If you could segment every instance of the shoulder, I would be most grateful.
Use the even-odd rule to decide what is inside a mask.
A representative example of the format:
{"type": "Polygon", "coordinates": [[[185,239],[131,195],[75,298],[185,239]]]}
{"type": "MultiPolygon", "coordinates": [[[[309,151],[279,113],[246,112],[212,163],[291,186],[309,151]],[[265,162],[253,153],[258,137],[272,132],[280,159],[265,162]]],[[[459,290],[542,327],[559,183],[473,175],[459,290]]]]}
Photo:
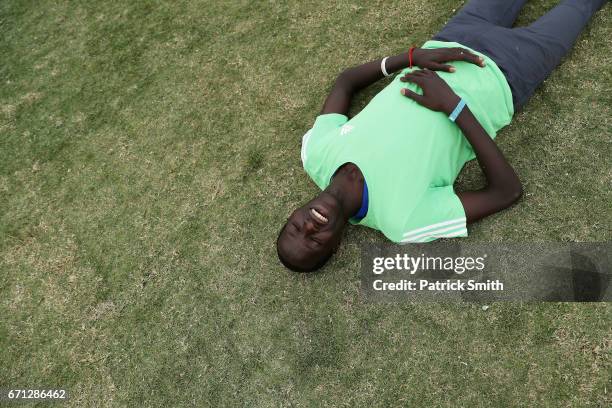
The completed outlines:
{"type": "Polygon", "coordinates": [[[348,121],[348,119],[345,115],[334,113],[324,114],[317,117],[311,129],[310,129],[302,136],[301,156],[302,162],[305,168],[317,145],[321,145],[327,139],[336,131],[348,121]]]}

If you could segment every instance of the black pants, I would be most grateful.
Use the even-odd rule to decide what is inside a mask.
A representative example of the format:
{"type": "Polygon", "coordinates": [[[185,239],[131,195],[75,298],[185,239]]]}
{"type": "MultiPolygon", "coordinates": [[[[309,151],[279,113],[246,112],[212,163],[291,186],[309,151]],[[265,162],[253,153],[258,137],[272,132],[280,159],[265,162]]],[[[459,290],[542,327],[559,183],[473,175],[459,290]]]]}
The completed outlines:
{"type": "Polygon", "coordinates": [[[529,26],[512,28],[518,13],[527,0],[472,0],[435,36],[434,40],[457,42],[483,53],[495,61],[506,77],[512,91],[515,111],[524,106],[536,89],[550,74],[572,47],[576,39],[595,12],[605,4],[606,0],[565,0],[529,26]]]}

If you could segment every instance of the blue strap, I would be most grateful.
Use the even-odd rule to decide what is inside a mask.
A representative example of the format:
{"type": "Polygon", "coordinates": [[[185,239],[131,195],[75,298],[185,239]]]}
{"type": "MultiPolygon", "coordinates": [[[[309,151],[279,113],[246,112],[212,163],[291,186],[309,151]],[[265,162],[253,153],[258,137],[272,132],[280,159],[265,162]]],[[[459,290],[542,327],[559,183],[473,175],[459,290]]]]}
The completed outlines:
{"type": "Polygon", "coordinates": [[[369,199],[368,194],[368,190],[367,185],[365,179],[363,185],[362,202],[361,207],[358,211],[353,218],[356,221],[363,219],[366,215],[368,211],[369,199]]]}
{"type": "Polygon", "coordinates": [[[452,122],[456,122],[455,121],[463,109],[466,105],[466,103],[462,98],[449,116],[449,118],[452,122]]]}

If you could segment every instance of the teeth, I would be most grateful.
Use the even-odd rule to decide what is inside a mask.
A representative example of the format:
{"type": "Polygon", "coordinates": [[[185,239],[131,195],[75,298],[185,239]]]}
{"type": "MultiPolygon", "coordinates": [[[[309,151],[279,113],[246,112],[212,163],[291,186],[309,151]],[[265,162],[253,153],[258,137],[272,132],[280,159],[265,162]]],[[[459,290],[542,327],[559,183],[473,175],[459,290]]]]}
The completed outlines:
{"type": "Polygon", "coordinates": [[[328,223],[328,219],[318,212],[316,209],[312,208],[311,207],[311,212],[315,218],[324,223],[328,223]]]}

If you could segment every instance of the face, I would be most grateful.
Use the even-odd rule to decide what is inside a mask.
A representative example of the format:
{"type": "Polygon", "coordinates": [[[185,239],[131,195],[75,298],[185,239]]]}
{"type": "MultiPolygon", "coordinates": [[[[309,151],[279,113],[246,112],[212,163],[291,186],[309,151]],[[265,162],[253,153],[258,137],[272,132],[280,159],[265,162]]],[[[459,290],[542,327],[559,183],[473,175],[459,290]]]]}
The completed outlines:
{"type": "Polygon", "coordinates": [[[294,211],[289,218],[279,237],[278,244],[278,249],[291,263],[307,269],[317,264],[324,258],[329,256],[336,249],[340,242],[343,230],[347,221],[342,214],[340,204],[336,198],[327,192],[323,192],[314,199],[294,211]]]}

